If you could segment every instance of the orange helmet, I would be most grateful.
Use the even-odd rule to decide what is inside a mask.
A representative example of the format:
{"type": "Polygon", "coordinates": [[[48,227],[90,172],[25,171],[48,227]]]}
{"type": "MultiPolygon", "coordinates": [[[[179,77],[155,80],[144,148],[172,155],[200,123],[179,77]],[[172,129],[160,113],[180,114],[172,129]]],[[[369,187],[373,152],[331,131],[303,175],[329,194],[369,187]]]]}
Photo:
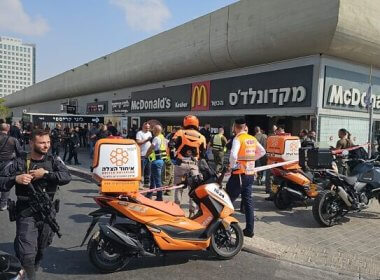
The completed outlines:
{"type": "Polygon", "coordinates": [[[185,117],[183,121],[183,126],[185,127],[192,126],[198,129],[199,127],[199,121],[197,117],[193,115],[189,115],[185,117]]]}

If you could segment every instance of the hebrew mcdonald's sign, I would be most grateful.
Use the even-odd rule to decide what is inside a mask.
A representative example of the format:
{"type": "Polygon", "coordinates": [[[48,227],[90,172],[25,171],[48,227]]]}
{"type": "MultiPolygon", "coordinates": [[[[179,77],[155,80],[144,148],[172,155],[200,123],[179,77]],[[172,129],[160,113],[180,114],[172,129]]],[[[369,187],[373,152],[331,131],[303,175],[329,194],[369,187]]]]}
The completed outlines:
{"type": "Polygon", "coordinates": [[[206,81],[202,82],[194,83],[192,84],[191,105],[191,111],[208,111],[210,106],[210,81],[206,81]]]}

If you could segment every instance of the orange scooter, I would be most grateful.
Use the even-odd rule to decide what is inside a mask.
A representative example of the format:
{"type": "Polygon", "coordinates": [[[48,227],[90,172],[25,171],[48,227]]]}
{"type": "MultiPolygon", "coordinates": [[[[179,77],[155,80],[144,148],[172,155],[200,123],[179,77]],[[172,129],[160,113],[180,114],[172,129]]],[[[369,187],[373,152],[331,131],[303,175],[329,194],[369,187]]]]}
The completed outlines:
{"type": "Polygon", "coordinates": [[[159,256],[166,252],[173,251],[190,251],[210,249],[219,259],[230,259],[240,252],[243,244],[244,235],[236,219],[231,216],[234,212],[234,208],[228,195],[221,187],[221,177],[217,178],[210,169],[202,168],[202,175],[187,174],[183,184],[184,188],[190,187],[189,195],[199,207],[199,213],[191,218],[187,218],[183,210],[176,203],[154,201],[145,197],[137,191],[126,192],[122,194],[112,193],[104,194],[93,198],[101,208],[89,214],[94,218],[82,243],[83,245],[102,216],[111,215],[107,224],[99,224],[99,230],[94,233],[90,239],[87,247],[90,261],[98,269],[103,272],[112,272],[120,270],[126,267],[132,258],[159,256]]]}
{"type": "MultiPolygon", "coordinates": [[[[271,169],[272,176],[271,185],[271,189],[273,196],[273,201],[276,207],[281,210],[289,208],[294,201],[298,201],[305,202],[309,199],[317,197],[320,188],[316,182],[317,180],[317,171],[313,174],[304,172],[298,162],[271,169]]],[[[299,160],[299,154],[300,142],[299,138],[288,134],[282,134],[284,135],[272,136],[267,139],[268,164],[276,163],[293,160],[299,160]]]]}

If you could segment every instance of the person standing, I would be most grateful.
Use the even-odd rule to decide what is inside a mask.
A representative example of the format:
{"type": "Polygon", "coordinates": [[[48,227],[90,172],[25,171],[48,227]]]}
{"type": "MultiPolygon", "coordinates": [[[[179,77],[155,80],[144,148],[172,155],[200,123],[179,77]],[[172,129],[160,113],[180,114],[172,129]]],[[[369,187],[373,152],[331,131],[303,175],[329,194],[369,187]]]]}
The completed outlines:
{"type": "Polygon", "coordinates": [[[211,125],[208,123],[206,123],[204,127],[201,130],[200,128],[200,133],[204,136],[206,140],[206,144],[208,145],[211,139],[211,125]]]}
{"type": "MultiPolygon", "coordinates": [[[[267,142],[267,135],[263,133],[260,127],[258,126],[257,125],[254,129],[255,133],[255,137],[262,147],[266,150],[267,142]]],[[[261,185],[263,180],[263,176],[264,172],[265,172],[265,176],[268,176],[268,169],[267,171],[262,171],[257,173],[257,181],[258,185],[261,185]]],[[[264,156],[257,160],[256,163],[255,163],[257,167],[261,166],[265,166],[267,163],[267,159],[265,154],[264,156]]]]}
{"type": "Polygon", "coordinates": [[[16,121],[13,126],[10,127],[9,135],[13,137],[19,141],[20,146],[23,146],[23,135],[22,135],[20,122],[16,121]]]}
{"type": "Polygon", "coordinates": [[[145,122],[142,127],[142,131],[141,129],[136,135],[136,141],[139,146],[140,146],[141,158],[141,164],[143,180],[144,185],[146,185],[150,184],[151,166],[148,156],[147,152],[150,146],[151,146],[152,134],[150,131],[150,124],[147,122],[145,122]]]}
{"type": "Polygon", "coordinates": [[[223,168],[223,163],[226,150],[227,140],[225,136],[224,135],[224,128],[219,126],[218,133],[211,138],[209,145],[211,147],[214,159],[215,166],[215,170],[218,174],[223,168]]]}
{"type": "Polygon", "coordinates": [[[67,168],[59,157],[54,156],[47,154],[50,147],[50,139],[49,132],[39,129],[32,132],[30,142],[30,160],[20,162],[19,171],[14,176],[0,177],[1,186],[11,186],[15,185],[17,198],[16,207],[17,214],[16,225],[16,236],[14,242],[15,252],[25,271],[29,280],[35,280],[35,273],[43,257],[45,249],[52,243],[54,234],[49,225],[35,215],[31,209],[29,197],[30,195],[27,185],[33,182],[33,186],[46,192],[52,202],[58,187],[59,186],[66,185],[71,181],[71,177],[67,168]]]}
{"type": "MultiPolygon", "coordinates": [[[[162,127],[159,125],[155,125],[153,128],[153,133],[154,137],[151,146],[147,149],[146,155],[151,155],[152,153],[151,160],[151,172],[150,189],[160,188],[162,185],[162,176],[164,164],[167,159],[167,143],[165,138],[162,133],[162,127]]],[[[156,201],[162,201],[163,199],[162,195],[163,191],[158,191],[156,201]]],[[[151,198],[153,194],[148,192],[147,198],[151,198]]]]}
{"type": "Polygon", "coordinates": [[[61,141],[62,137],[61,124],[56,124],[56,126],[51,132],[51,136],[52,146],[51,144],[52,150],[52,154],[56,156],[59,156],[60,150],[61,141]]]}
{"type": "MultiPolygon", "coordinates": [[[[350,148],[354,145],[350,138],[350,133],[345,129],[343,128],[338,131],[338,135],[339,139],[336,144],[336,149],[345,149],[350,148]]],[[[347,159],[341,155],[337,155],[337,165],[339,174],[346,175],[347,177],[348,173],[347,159]]]]}
{"type": "Polygon", "coordinates": [[[71,136],[70,129],[67,125],[64,129],[62,136],[62,143],[64,150],[64,154],[62,159],[65,163],[66,158],[67,159],[69,155],[70,134],[71,136]]]}
{"type": "MultiPolygon", "coordinates": [[[[175,159],[174,174],[174,184],[179,185],[182,181],[184,175],[190,172],[194,175],[199,174],[198,160],[205,157],[207,146],[205,137],[199,132],[199,121],[197,117],[193,115],[187,115],[183,121],[183,129],[178,130],[169,143],[169,148],[176,150],[171,157],[175,159]]],[[[176,189],[174,196],[176,204],[181,205],[181,203],[183,192],[183,188],[179,189],[176,189]]],[[[194,215],[195,211],[195,206],[192,200],[189,198],[189,211],[190,217],[194,215]]]]}
{"type": "Polygon", "coordinates": [[[70,132],[69,149],[69,157],[67,161],[68,164],[72,164],[71,163],[72,158],[74,158],[74,163],[75,165],[79,165],[82,163],[79,163],[78,159],[78,155],[77,151],[80,146],[80,144],[79,127],[75,127],[75,129],[72,129],[72,127],[70,132]]]}
{"type": "Polygon", "coordinates": [[[85,124],[83,130],[82,129],[82,134],[83,140],[82,138],[83,143],[83,147],[87,148],[88,146],[89,131],[88,126],[89,125],[85,124]]]}
{"type": "MultiPolygon", "coordinates": [[[[22,149],[17,139],[9,135],[10,126],[6,123],[1,123],[0,126],[0,170],[3,170],[5,166],[8,162],[21,155],[22,149]]],[[[0,211],[4,211],[7,209],[8,199],[10,194],[9,190],[1,193],[0,200],[0,211]]]]}
{"type": "Polygon", "coordinates": [[[93,158],[94,150],[95,145],[97,140],[97,136],[100,130],[99,129],[99,125],[94,123],[91,128],[89,132],[89,140],[90,156],[91,160],[93,158]]]}
{"type": "Polygon", "coordinates": [[[103,124],[103,126],[102,124],[100,130],[97,134],[96,140],[103,139],[104,139],[111,135],[112,134],[108,131],[108,127],[107,126],[103,124]]]}
{"type": "Polygon", "coordinates": [[[254,136],[249,135],[246,131],[245,119],[239,119],[235,121],[234,129],[236,137],[234,138],[230,155],[230,159],[229,168],[232,173],[227,183],[226,190],[233,203],[241,194],[244,205],[246,221],[246,227],[243,231],[245,236],[249,237],[253,237],[254,233],[254,214],[252,193],[255,171],[254,173],[255,161],[265,155],[265,150],[256,139],[254,136]]]}

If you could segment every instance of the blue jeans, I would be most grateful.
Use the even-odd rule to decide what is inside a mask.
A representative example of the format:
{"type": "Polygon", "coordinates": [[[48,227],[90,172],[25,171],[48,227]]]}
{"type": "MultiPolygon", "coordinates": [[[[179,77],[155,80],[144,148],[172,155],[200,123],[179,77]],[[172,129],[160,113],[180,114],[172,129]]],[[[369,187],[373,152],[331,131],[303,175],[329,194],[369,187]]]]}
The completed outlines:
{"type": "Polygon", "coordinates": [[[89,143],[90,157],[92,159],[94,154],[94,150],[96,142],[90,140],[89,143]]]}
{"type": "Polygon", "coordinates": [[[142,171],[142,176],[144,185],[146,185],[150,184],[151,176],[151,163],[148,158],[147,158],[144,156],[141,157],[142,171]]]}
{"type": "Polygon", "coordinates": [[[239,196],[241,194],[242,199],[245,210],[246,224],[246,230],[253,233],[254,229],[254,213],[252,193],[253,189],[254,177],[253,175],[248,175],[242,174],[240,175],[232,174],[227,183],[226,188],[227,192],[230,198],[233,203],[239,196]],[[241,176],[241,181],[240,179],[241,176]]]}
{"type": "MultiPolygon", "coordinates": [[[[160,188],[162,185],[162,172],[164,164],[164,161],[161,159],[157,160],[156,160],[151,163],[151,172],[150,189],[160,188]]],[[[162,191],[158,191],[157,194],[157,200],[161,201],[163,200],[162,195],[162,191]]],[[[147,197],[150,198],[152,197],[152,193],[148,193],[147,197]]]]}

